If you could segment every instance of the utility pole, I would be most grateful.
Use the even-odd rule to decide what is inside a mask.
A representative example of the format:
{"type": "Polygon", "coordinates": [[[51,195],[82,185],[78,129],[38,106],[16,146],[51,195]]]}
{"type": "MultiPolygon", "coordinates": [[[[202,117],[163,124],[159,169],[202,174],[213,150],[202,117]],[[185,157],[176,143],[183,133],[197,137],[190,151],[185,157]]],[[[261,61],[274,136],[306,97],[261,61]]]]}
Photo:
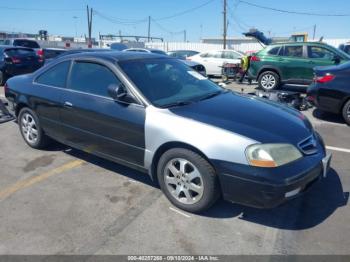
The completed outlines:
{"type": "Polygon", "coordinates": [[[71,17],[74,19],[75,31],[75,37],[77,37],[77,21],[78,17],[76,16],[71,17]]]}
{"type": "Polygon", "coordinates": [[[92,18],[93,8],[89,9],[88,4],[87,6],[87,14],[88,30],[88,48],[91,48],[92,46],[91,33],[92,35],[92,18]]]}
{"type": "Polygon", "coordinates": [[[223,49],[226,49],[226,45],[227,29],[227,15],[226,17],[227,13],[227,0],[224,0],[223,14],[223,18],[224,22],[223,20],[224,25],[223,34],[223,49]]]}
{"type": "Polygon", "coordinates": [[[316,23],[313,28],[313,41],[315,39],[316,31],[316,23]]]}
{"type": "Polygon", "coordinates": [[[122,33],[121,29],[120,31],[119,29],[119,34],[120,42],[123,42],[122,33]]]}
{"type": "Polygon", "coordinates": [[[183,31],[184,35],[184,42],[187,42],[187,34],[186,30],[183,31]]]}
{"type": "Polygon", "coordinates": [[[148,42],[150,42],[151,27],[151,16],[149,16],[148,19],[148,42]]]}

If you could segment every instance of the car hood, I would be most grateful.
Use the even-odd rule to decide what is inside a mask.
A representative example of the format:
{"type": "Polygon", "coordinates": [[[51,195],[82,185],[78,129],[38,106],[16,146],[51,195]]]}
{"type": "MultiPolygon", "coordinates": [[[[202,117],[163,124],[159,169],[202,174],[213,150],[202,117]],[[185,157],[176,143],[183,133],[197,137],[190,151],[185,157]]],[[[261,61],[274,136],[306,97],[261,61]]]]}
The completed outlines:
{"type": "Polygon", "coordinates": [[[247,95],[242,95],[231,92],[226,92],[213,98],[194,103],[184,106],[169,109],[174,114],[210,125],[218,127],[263,143],[289,143],[296,145],[312,134],[313,130],[310,123],[303,114],[293,109],[271,101],[247,95]]]}

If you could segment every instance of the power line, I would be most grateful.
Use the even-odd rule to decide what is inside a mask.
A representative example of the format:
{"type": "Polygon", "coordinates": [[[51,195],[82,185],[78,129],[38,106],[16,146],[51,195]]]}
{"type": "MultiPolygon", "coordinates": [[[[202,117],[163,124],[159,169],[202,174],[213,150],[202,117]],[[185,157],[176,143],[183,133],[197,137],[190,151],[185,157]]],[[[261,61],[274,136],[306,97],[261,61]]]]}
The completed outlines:
{"type": "Polygon", "coordinates": [[[202,4],[195,7],[190,8],[181,12],[176,13],[172,15],[167,16],[155,19],[155,20],[159,21],[173,18],[178,16],[182,16],[183,15],[197,10],[211,3],[212,2],[216,1],[214,0],[209,0],[202,4]]]}
{"type": "Polygon", "coordinates": [[[266,6],[264,6],[249,2],[243,0],[239,0],[239,3],[243,3],[244,4],[262,9],[274,11],[284,13],[302,15],[314,16],[333,17],[346,17],[350,16],[350,14],[328,14],[322,13],[304,12],[296,11],[280,9],[266,6]]]}
{"type": "MultiPolygon", "coordinates": [[[[227,6],[230,12],[229,13],[231,17],[239,28],[243,31],[248,31],[255,26],[249,25],[245,22],[237,15],[236,10],[238,10],[238,7],[240,0],[239,0],[233,5],[237,8],[233,10],[232,9],[229,4],[228,6],[227,6]]],[[[300,32],[305,30],[309,30],[315,26],[306,26],[308,27],[296,28],[292,30],[280,32],[273,32],[274,34],[278,34],[282,35],[283,34],[287,34],[296,32],[300,32]]],[[[271,31],[269,30],[263,30],[259,28],[259,30],[265,33],[266,34],[270,32],[271,34],[271,31]]]]}
{"type": "Polygon", "coordinates": [[[183,30],[174,32],[175,31],[171,31],[167,29],[154,19],[152,17],[151,19],[154,23],[156,25],[163,31],[169,34],[174,35],[183,34],[184,32],[183,30]]]}
{"type": "Polygon", "coordinates": [[[101,18],[115,24],[123,25],[128,26],[135,26],[133,25],[144,23],[148,21],[148,18],[140,19],[136,20],[130,19],[117,18],[108,16],[100,12],[101,11],[94,10],[94,15],[96,15],[101,18]]]}

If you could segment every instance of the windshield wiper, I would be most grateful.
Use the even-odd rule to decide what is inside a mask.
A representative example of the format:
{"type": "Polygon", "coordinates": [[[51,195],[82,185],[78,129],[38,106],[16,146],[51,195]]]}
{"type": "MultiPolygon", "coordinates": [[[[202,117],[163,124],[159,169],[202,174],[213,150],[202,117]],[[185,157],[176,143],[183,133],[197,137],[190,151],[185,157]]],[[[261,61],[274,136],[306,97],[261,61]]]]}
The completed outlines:
{"type": "Polygon", "coordinates": [[[218,91],[211,93],[207,94],[204,96],[200,97],[197,101],[201,101],[204,100],[209,99],[225,92],[227,91],[218,90],[220,91],[218,91]]]}
{"type": "Polygon", "coordinates": [[[194,102],[195,101],[186,100],[188,101],[177,101],[167,104],[161,106],[162,108],[166,108],[178,106],[182,106],[190,104],[194,102]]]}

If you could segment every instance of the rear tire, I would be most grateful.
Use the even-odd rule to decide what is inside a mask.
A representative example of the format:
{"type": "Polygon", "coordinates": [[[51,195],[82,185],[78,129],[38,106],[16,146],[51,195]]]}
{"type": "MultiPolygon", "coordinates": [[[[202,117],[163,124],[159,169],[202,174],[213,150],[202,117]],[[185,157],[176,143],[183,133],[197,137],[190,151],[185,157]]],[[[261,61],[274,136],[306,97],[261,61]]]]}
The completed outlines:
{"type": "Polygon", "coordinates": [[[25,107],[20,110],[18,118],[18,123],[20,131],[21,134],[26,143],[31,147],[37,149],[41,149],[45,148],[48,144],[49,143],[49,139],[45,134],[42,129],[38,118],[35,112],[32,110],[26,107],[25,107]]]}
{"type": "Polygon", "coordinates": [[[342,114],[343,118],[347,125],[350,125],[350,100],[348,100],[344,105],[342,110],[342,114]]]}
{"type": "Polygon", "coordinates": [[[265,71],[259,75],[258,81],[259,87],[265,91],[271,91],[277,89],[280,85],[280,78],[278,74],[272,71],[265,71]]]}
{"type": "Polygon", "coordinates": [[[158,181],[163,192],[173,205],[188,212],[197,213],[201,212],[212,206],[219,197],[220,193],[218,180],[213,167],[202,157],[198,154],[190,150],[179,148],[175,148],[167,151],[162,155],[158,163],[157,171],[158,181]]]}

